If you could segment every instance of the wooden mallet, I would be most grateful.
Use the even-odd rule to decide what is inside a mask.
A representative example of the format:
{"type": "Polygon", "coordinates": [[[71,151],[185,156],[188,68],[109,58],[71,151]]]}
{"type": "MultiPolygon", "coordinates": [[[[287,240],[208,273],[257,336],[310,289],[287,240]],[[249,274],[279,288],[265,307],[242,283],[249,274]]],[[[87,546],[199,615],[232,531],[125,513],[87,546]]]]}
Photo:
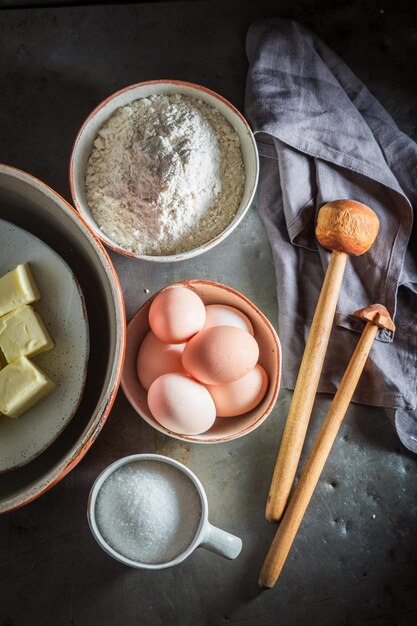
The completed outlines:
{"type": "Polygon", "coordinates": [[[268,521],[279,521],[284,511],[295,477],[324,361],[348,255],[358,256],[368,251],[374,242],[379,230],[379,221],[377,215],[368,207],[362,203],[350,200],[338,200],[322,206],[318,214],[316,236],[321,245],[332,252],[304,352],[276,463],[268,497],[265,516],[268,521]]]}
{"type": "Polygon", "coordinates": [[[395,327],[387,310],[382,305],[376,304],[355,312],[354,315],[362,319],[367,323],[358,343],[320,430],[304,468],[266,558],[260,574],[259,583],[261,587],[273,587],[284,565],[286,559],[320,476],[357,385],[377,332],[378,327],[395,331],[395,327]]]}

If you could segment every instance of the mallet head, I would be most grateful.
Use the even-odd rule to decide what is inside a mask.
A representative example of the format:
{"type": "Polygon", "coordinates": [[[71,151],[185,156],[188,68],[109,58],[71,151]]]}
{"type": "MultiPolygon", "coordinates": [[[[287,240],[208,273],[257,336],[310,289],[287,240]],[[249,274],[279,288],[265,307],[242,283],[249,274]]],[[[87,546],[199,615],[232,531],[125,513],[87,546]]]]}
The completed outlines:
{"type": "Polygon", "coordinates": [[[366,322],[370,322],[376,325],[381,328],[384,328],[391,331],[395,331],[395,326],[388,311],[383,305],[379,304],[374,304],[364,308],[356,311],[352,314],[366,322]]]}
{"type": "Polygon", "coordinates": [[[343,199],[330,202],[322,206],[319,211],[316,228],[316,235],[319,242],[324,248],[334,251],[343,252],[351,256],[358,256],[367,252],[374,242],[379,230],[379,220],[375,212],[367,206],[357,201],[343,199]]]}

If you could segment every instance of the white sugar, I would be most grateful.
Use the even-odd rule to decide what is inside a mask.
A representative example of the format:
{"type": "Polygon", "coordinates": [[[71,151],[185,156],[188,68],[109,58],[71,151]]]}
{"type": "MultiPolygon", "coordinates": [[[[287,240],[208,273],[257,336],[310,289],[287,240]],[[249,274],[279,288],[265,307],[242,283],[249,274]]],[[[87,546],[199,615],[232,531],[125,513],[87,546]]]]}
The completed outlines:
{"type": "Polygon", "coordinates": [[[196,534],[201,516],[201,501],[196,488],[183,472],[171,465],[160,461],[136,461],[123,466],[114,472],[104,483],[99,492],[96,503],[96,518],[99,529],[103,537],[114,550],[129,559],[148,564],[156,564],[169,562],[184,552],[192,542],[196,534]]]}

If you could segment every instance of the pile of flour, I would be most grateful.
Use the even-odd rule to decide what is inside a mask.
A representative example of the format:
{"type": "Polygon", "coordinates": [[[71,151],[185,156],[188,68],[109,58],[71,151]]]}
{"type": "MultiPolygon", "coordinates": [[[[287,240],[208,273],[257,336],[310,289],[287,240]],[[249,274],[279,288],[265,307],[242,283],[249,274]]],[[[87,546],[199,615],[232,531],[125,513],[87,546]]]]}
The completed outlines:
{"type": "Polygon", "coordinates": [[[88,164],[85,183],[88,203],[97,224],[108,237],[124,248],[135,253],[150,255],[170,255],[188,251],[205,243],[223,231],[233,218],[239,206],[244,187],[244,168],[238,135],[221,113],[200,100],[180,94],[172,95],[159,94],[137,100],[115,111],[98,133],[88,164]]]}

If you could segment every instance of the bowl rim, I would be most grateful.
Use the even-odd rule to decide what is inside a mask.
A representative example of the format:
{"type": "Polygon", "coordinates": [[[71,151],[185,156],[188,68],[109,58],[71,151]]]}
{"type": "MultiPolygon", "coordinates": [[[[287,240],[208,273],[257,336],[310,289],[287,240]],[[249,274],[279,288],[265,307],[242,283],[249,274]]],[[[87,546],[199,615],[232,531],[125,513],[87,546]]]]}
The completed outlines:
{"type": "Polygon", "coordinates": [[[107,392],[93,412],[94,417],[84,429],[81,435],[66,454],[40,477],[16,493],[0,501],[0,514],[13,511],[28,504],[42,495],[61,480],[80,462],[92,445],[101,431],[107,419],[115,400],[120,385],[126,349],[126,325],[125,308],[121,286],[118,276],[110,258],[102,243],[85,220],[64,198],[48,185],[36,177],[16,167],[0,163],[0,173],[20,180],[44,194],[71,218],[90,239],[90,243],[95,249],[97,255],[102,261],[103,268],[108,276],[114,298],[116,325],[116,345],[107,392]]]}
{"type": "Polygon", "coordinates": [[[280,387],[282,371],[282,350],[280,341],[277,333],[269,320],[255,304],[239,291],[225,284],[205,279],[190,279],[177,282],[166,286],[156,292],[144,303],[141,306],[132,318],[127,326],[127,340],[128,342],[129,328],[138,318],[146,306],[160,293],[165,290],[179,286],[192,288],[193,285],[207,285],[221,288],[230,293],[239,297],[260,317],[262,322],[269,330],[273,338],[277,351],[278,369],[276,378],[274,382],[273,391],[270,401],[262,414],[254,423],[240,431],[227,436],[218,436],[203,440],[193,435],[182,435],[173,432],[159,424],[156,420],[152,420],[136,407],[128,388],[126,386],[124,378],[124,370],[121,379],[121,386],[125,395],[135,412],[149,425],[160,432],[170,437],[184,442],[201,444],[205,445],[228,442],[247,435],[258,427],[268,418],[276,403],[278,396],[280,387]]]}
{"type": "Polygon", "coordinates": [[[93,226],[89,224],[96,236],[108,247],[115,252],[128,257],[146,261],[163,263],[168,262],[175,262],[192,258],[210,250],[226,238],[240,223],[251,206],[258,185],[260,164],[256,141],[250,126],[248,122],[240,111],[222,95],[204,86],[191,82],[174,79],[157,79],[137,83],[127,86],[111,94],[96,106],[86,118],[77,134],[72,147],[69,164],[69,181],[72,198],[76,209],[85,220],[87,213],[77,195],[75,181],[75,155],[82,135],[96,114],[104,108],[113,100],[122,94],[144,86],[155,85],[173,85],[181,87],[185,87],[204,92],[220,101],[232,111],[244,125],[250,141],[253,153],[255,166],[252,184],[246,204],[240,214],[235,216],[222,232],[209,241],[191,250],[177,254],[156,256],[134,253],[120,246],[104,234],[92,218],[93,226]]]}

